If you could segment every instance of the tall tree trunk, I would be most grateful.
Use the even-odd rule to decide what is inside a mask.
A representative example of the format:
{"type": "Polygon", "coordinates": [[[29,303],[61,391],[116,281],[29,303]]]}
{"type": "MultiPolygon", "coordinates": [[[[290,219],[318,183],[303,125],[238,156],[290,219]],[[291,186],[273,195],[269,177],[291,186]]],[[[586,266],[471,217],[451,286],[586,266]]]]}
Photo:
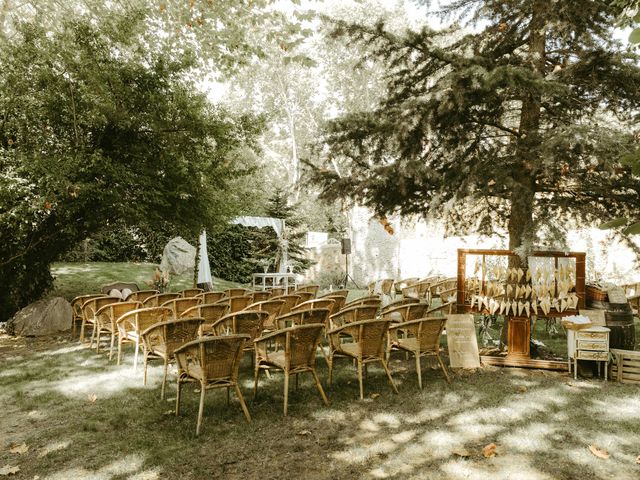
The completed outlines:
{"type": "MultiPolygon", "coordinates": [[[[532,245],[535,236],[533,229],[533,213],[536,189],[536,172],[539,159],[531,153],[539,142],[540,116],[541,101],[540,94],[534,92],[530,92],[522,98],[522,108],[519,129],[520,137],[517,141],[516,150],[516,157],[522,166],[514,177],[514,183],[511,195],[511,210],[508,224],[509,242],[509,248],[513,250],[524,245],[532,245]]],[[[544,1],[536,0],[533,6],[532,16],[529,28],[528,52],[530,61],[535,69],[540,75],[544,77],[545,57],[545,42],[544,1]]]]}

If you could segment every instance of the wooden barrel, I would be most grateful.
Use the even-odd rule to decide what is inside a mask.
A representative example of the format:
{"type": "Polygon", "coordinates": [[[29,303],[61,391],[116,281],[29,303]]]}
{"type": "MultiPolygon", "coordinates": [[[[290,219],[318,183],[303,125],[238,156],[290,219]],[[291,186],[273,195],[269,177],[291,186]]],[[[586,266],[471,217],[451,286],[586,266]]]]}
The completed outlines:
{"type": "Polygon", "coordinates": [[[616,348],[626,350],[634,350],[636,338],[632,309],[628,303],[616,304],[612,303],[608,303],[605,313],[606,326],[611,329],[610,336],[610,348],[616,348]]]}

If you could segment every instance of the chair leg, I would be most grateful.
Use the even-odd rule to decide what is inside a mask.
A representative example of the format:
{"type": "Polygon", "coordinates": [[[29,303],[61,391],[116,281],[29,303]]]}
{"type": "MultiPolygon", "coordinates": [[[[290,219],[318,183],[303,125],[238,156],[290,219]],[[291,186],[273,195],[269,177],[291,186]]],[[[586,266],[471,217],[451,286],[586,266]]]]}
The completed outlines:
{"type": "Polygon", "coordinates": [[[203,416],[204,402],[205,394],[205,390],[206,390],[204,382],[201,382],[201,391],[199,409],[197,421],[196,432],[196,436],[198,436],[200,432],[201,425],[203,416]]]}
{"type": "Polygon", "coordinates": [[[251,417],[248,410],[243,397],[241,391],[237,383],[233,386],[235,387],[235,391],[237,395],[242,409],[246,419],[250,422],[251,421],[251,417]]]}
{"type": "Polygon", "coordinates": [[[117,361],[117,365],[120,365],[121,360],[122,348],[122,338],[119,338],[118,341],[118,346],[117,361]]]}
{"type": "Polygon", "coordinates": [[[137,371],[137,366],[139,354],[139,341],[137,338],[135,341],[134,366],[134,372],[137,371]]]}
{"type": "Polygon", "coordinates": [[[418,378],[419,389],[422,390],[421,369],[420,356],[419,352],[415,352],[416,370],[418,378]]]}
{"type": "Polygon", "coordinates": [[[182,384],[180,378],[180,373],[178,373],[177,384],[176,407],[175,405],[175,415],[178,416],[179,414],[180,405],[181,389],[182,384]]]}
{"type": "Polygon", "coordinates": [[[101,330],[102,332],[101,328],[98,327],[97,329],[96,338],[96,353],[99,353],[100,340],[101,330]]]}
{"type": "Polygon", "coordinates": [[[390,372],[388,366],[384,360],[385,359],[381,359],[381,362],[386,373],[390,383],[395,393],[398,394],[398,391],[396,386],[393,380],[390,372]]]}
{"type": "Polygon", "coordinates": [[[256,361],[256,364],[254,370],[254,390],[253,397],[254,401],[257,397],[258,385],[258,380],[260,369],[259,370],[259,365],[256,361]]]}
{"type": "Polygon", "coordinates": [[[147,374],[148,356],[148,352],[145,351],[143,357],[143,385],[145,385],[146,387],[147,381],[147,374]]]}
{"type": "Polygon", "coordinates": [[[364,398],[363,391],[363,372],[362,363],[360,359],[357,359],[357,371],[359,383],[360,399],[361,400],[365,399],[364,398]]]}
{"type": "Polygon", "coordinates": [[[437,358],[441,368],[442,368],[443,372],[448,383],[450,383],[450,378],[447,371],[446,367],[443,362],[439,354],[437,354],[437,358]]]}
{"type": "Polygon", "coordinates": [[[162,380],[161,393],[161,399],[163,400],[165,399],[166,389],[166,381],[168,370],[168,364],[169,362],[167,357],[164,362],[163,381],[162,380]]]}
{"type": "Polygon", "coordinates": [[[84,342],[85,334],[85,321],[83,318],[81,325],[79,337],[79,342],[82,343],[84,342]]]}
{"type": "Polygon", "coordinates": [[[289,373],[285,369],[284,374],[284,416],[287,416],[288,405],[288,401],[289,379],[289,373]]]}
{"type": "Polygon", "coordinates": [[[330,351],[330,354],[328,358],[328,374],[329,372],[328,379],[328,383],[330,387],[332,387],[332,383],[333,363],[333,357],[330,351]]]}
{"type": "Polygon", "coordinates": [[[109,355],[109,361],[111,361],[112,360],[113,352],[115,341],[115,332],[113,332],[111,336],[110,348],[109,355]]]}
{"type": "Polygon", "coordinates": [[[320,381],[315,370],[311,370],[311,372],[314,378],[316,385],[317,388],[320,394],[325,405],[329,406],[329,403],[320,381]]]}

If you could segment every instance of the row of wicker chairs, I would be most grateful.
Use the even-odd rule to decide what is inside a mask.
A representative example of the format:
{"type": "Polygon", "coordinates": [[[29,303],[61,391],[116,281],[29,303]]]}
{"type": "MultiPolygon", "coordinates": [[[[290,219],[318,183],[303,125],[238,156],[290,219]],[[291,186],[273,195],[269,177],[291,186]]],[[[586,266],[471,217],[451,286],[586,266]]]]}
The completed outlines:
{"type": "Polygon", "coordinates": [[[332,381],[334,360],[340,357],[352,358],[356,363],[360,388],[360,399],[364,396],[362,369],[372,362],[380,361],[396,394],[398,393],[387,364],[390,351],[394,349],[415,353],[419,385],[422,389],[420,357],[435,354],[447,379],[448,375],[439,355],[439,337],[444,325],[444,318],[424,318],[433,313],[426,303],[404,300],[380,309],[380,298],[376,296],[365,297],[346,304],[346,291],[332,292],[321,298],[309,298],[301,291],[262,300],[252,292],[227,292],[217,299],[202,292],[195,292],[197,297],[184,297],[186,292],[168,299],[153,293],[142,300],[115,301],[111,298],[99,297],[85,298],[81,310],[85,322],[92,323],[98,350],[102,328],[111,333],[111,359],[116,336],[118,340],[118,363],[125,343],[135,343],[134,369],[137,365],[138,353],[142,347],[144,359],[144,380],[146,384],[148,360],[159,357],[165,363],[161,393],[164,399],[168,366],[175,356],[178,368],[178,394],[176,398],[176,415],[179,411],[181,385],[188,381],[200,382],[201,398],[196,432],[200,431],[205,390],[219,387],[234,388],[248,421],[250,417],[237,383],[238,366],[243,351],[251,350],[254,356],[254,396],[257,395],[259,372],[277,368],[285,371],[285,388],[284,413],[287,413],[289,376],[305,372],[312,374],[323,402],[329,403],[315,371],[315,355],[319,346],[329,366],[329,385],[332,381]],[[147,307],[151,297],[156,297],[155,304],[166,299],[160,306],[147,307]],[[327,352],[322,343],[329,347],[327,352]]]}

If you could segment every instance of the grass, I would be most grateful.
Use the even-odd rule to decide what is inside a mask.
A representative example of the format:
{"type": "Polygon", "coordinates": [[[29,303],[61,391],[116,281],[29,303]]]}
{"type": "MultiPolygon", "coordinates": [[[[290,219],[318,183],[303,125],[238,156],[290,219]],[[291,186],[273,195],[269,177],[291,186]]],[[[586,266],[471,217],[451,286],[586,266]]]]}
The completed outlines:
{"type": "Polygon", "coordinates": [[[412,362],[401,355],[392,357],[391,368],[401,394],[393,394],[381,369],[371,367],[365,386],[367,399],[359,402],[357,382],[353,366],[345,360],[338,364],[333,388],[327,387],[324,359],[318,358],[319,371],[332,405],[324,408],[310,378],[302,377],[298,391],[291,389],[289,417],[282,417],[282,376],[262,377],[258,399],[252,403],[252,369],[249,357],[244,358],[239,378],[254,421],[246,423],[234,396],[228,408],[223,391],[207,394],[203,432],[199,438],[194,437],[198,395],[186,386],[184,406],[180,418],[172,414],[174,390],[173,376],[168,391],[169,401],[159,400],[160,366],[152,366],[148,387],[142,386],[142,372],[132,372],[132,352],[128,350],[122,367],[65,338],[40,340],[0,337],[0,401],[5,411],[0,420],[0,465],[19,465],[21,478],[60,479],[306,478],[317,479],[387,478],[472,479],[631,479],[640,476],[640,466],[634,462],[640,453],[640,388],[595,380],[572,380],[565,374],[532,370],[485,368],[475,372],[455,372],[449,386],[440,371],[424,368],[425,390],[419,391],[412,362]],[[598,459],[587,450],[590,443],[609,451],[609,460],[598,459]],[[495,458],[483,458],[482,448],[493,441],[499,448],[495,458]],[[10,445],[25,442],[30,449],[23,455],[9,453],[10,445]]]}
{"type": "MultiPolygon", "coordinates": [[[[61,296],[69,300],[79,295],[100,291],[101,286],[107,284],[118,281],[136,282],[141,289],[150,288],[147,283],[152,280],[156,265],[148,263],[110,262],[92,262],[90,263],[55,263],[52,267],[52,273],[55,278],[53,290],[48,295],[53,296],[61,296]]],[[[170,278],[169,291],[177,291],[193,286],[193,272],[180,275],[174,275],[170,278]]],[[[221,290],[239,286],[240,284],[220,279],[214,277],[214,289],[221,290]]]]}

